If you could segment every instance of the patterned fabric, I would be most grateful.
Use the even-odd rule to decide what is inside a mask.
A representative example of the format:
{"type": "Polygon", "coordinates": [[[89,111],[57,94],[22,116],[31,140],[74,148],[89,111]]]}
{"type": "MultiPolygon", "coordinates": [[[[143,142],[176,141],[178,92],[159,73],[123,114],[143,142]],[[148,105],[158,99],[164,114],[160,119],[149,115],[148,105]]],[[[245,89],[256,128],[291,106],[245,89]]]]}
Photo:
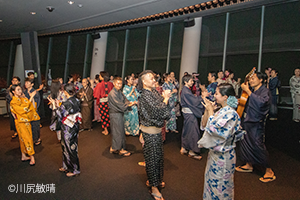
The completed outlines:
{"type": "MultiPolygon", "coordinates": [[[[129,110],[124,113],[125,132],[127,135],[131,135],[135,136],[139,134],[139,124],[138,111],[137,106],[132,106],[130,112],[129,110]]],[[[136,89],[134,90],[135,92],[130,95],[133,86],[129,87],[128,85],[125,85],[123,89],[123,93],[127,99],[131,102],[139,101],[138,100],[139,94],[136,89]]]]}
{"type": "Polygon", "coordinates": [[[152,91],[146,89],[142,89],[141,94],[139,101],[139,107],[138,109],[139,113],[140,123],[145,126],[150,126],[163,127],[164,123],[164,119],[165,120],[169,119],[170,115],[169,109],[170,110],[169,104],[167,105],[163,102],[164,98],[154,89],[150,90],[152,91]]]}
{"type": "MultiPolygon", "coordinates": [[[[107,82],[103,81],[97,85],[95,89],[96,93],[97,103],[98,106],[99,104],[100,119],[102,120],[100,120],[102,124],[102,128],[108,128],[110,125],[109,113],[109,109],[108,102],[100,102],[100,99],[103,98],[107,98],[107,97],[109,93],[112,89],[113,88],[113,84],[111,82],[107,82]]],[[[95,94],[94,95],[95,97],[95,94]]]]}
{"type": "Polygon", "coordinates": [[[218,87],[218,82],[214,82],[210,84],[207,86],[207,91],[212,94],[209,95],[209,99],[212,101],[214,101],[215,100],[214,95],[216,91],[217,85],[218,87]]]}
{"type": "MultiPolygon", "coordinates": [[[[171,130],[176,130],[177,128],[176,121],[176,117],[175,104],[177,101],[177,93],[173,93],[171,97],[169,98],[170,116],[171,116],[169,120],[167,120],[166,125],[166,129],[171,130]]],[[[167,90],[171,90],[172,93],[175,88],[176,90],[176,88],[174,84],[165,82],[162,86],[163,91],[167,90]]]]}
{"type": "MultiPolygon", "coordinates": [[[[166,139],[166,127],[165,126],[166,122],[164,119],[164,126],[163,124],[161,135],[162,133],[162,140],[165,141],[166,139]]],[[[160,93],[158,94],[162,95],[163,90],[161,86],[157,86],[159,87],[156,87],[156,90],[160,93]]]]}
{"type": "Polygon", "coordinates": [[[29,155],[33,155],[35,154],[34,150],[32,132],[32,128],[30,122],[39,120],[40,118],[32,104],[27,98],[18,98],[14,96],[13,96],[11,101],[10,104],[11,113],[14,115],[15,119],[15,124],[17,132],[19,137],[20,145],[21,152],[29,155]]]}
{"type": "Polygon", "coordinates": [[[293,102],[293,120],[300,120],[300,77],[292,76],[289,82],[291,89],[290,88],[291,95],[293,102]]]}
{"type": "Polygon", "coordinates": [[[63,119],[69,116],[70,115],[75,115],[80,112],[80,103],[78,99],[74,97],[70,97],[67,101],[63,102],[61,106],[58,109],[54,110],[58,118],[57,123],[60,123],[61,131],[61,140],[62,152],[63,164],[63,168],[75,174],[79,174],[80,172],[79,160],[78,155],[78,141],[79,123],[78,121],[74,123],[73,127],[71,127],[62,123],[63,119]]]}
{"type": "Polygon", "coordinates": [[[198,141],[199,147],[204,147],[209,149],[209,154],[206,167],[205,173],[205,177],[203,199],[233,199],[234,195],[233,191],[234,187],[233,177],[236,159],[235,158],[235,142],[243,138],[245,131],[241,131],[241,121],[238,115],[234,109],[228,106],[222,108],[212,116],[208,120],[203,137],[198,141]]]}
{"type": "Polygon", "coordinates": [[[161,133],[155,134],[149,134],[141,131],[143,136],[144,141],[144,145],[143,149],[146,167],[146,171],[150,186],[156,187],[160,185],[161,184],[163,180],[164,158],[163,159],[164,154],[162,138],[161,133]]]}

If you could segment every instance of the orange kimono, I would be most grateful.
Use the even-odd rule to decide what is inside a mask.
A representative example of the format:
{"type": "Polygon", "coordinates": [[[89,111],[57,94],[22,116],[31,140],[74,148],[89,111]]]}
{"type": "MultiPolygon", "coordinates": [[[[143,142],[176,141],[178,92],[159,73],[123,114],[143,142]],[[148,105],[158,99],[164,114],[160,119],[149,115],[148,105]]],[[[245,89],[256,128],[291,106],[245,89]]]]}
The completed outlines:
{"type": "Polygon", "coordinates": [[[33,121],[39,120],[40,118],[35,109],[32,103],[26,98],[20,98],[13,96],[12,100],[10,103],[10,108],[12,113],[15,118],[15,123],[17,132],[19,136],[20,146],[21,152],[29,155],[30,156],[35,154],[34,150],[32,134],[32,130],[30,122],[33,121]]]}

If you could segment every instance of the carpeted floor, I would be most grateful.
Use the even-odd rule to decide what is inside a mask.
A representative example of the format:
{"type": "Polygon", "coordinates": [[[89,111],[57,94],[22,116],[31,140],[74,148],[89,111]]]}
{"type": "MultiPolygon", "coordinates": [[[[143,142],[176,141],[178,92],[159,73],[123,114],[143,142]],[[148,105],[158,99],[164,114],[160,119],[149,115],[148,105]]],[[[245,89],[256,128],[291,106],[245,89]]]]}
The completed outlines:
{"type": "MultiPolygon", "coordinates": [[[[56,138],[56,133],[49,131],[49,120],[44,120],[41,132],[42,144],[36,147],[36,165],[32,167],[20,160],[21,156],[18,139],[11,139],[12,133],[9,129],[9,119],[1,116],[0,121],[0,154],[1,176],[0,189],[0,199],[43,199],[47,200],[58,199],[137,200],[147,200],[151,198],[145,185],[147,179],[144,168],[137,165],[138,161],[143,161],[142,149],[137,137],[126,137],[127,143],[127,149],[134,153],[129,157],[123,157],[108,153],[111,142],[111,135],[104,136],[99,124],[95,123],[92,132],[81,132],[79,138],[79,151],[81,172],[80,176],[69,178],[57,170],[61,165],[61,148],[56,138]],[[38,193],[39,189],[45,193],[38,193]],[[24,193],[24,184],[27,191],[24,193]],[[10,192],[9,188],[15,192],[10,192]],[[40,187],[43,183],[44,187],[40,187]]],[[[278,144],[270,146],[268,142],[268,148],[270,155],[271,165],[277,177],[276,181],[269,183],[262,183],[257,179],[263,174],[257,170],[252,173],[235,173],[235,199],[266,200],[300,199],[299,181],[300,173],[300,161],[294,155],[290,156],[278,149],[278,144]]],[[[161,191],[166,200],[191,200],[202,199],[204,173],[207,155],[207,151],[203,151],[203,159],[199,161],[189,158],[180,154],[180,134],[168,133],[164,146],[165,152],[165,170],[164,179],[167,187],[161,191]]],[[[282,135],[293,131],[299,133],[298,124],[291,122],[290,111],[283,114],[282,120],[286,120],[282,125],[281,121],[269,123],[267,130],[267,137],[273,138],[272,143],[276,142],[276,138],[271,136],[280,130],[282,135]],[[283,134],[281,129],[287,131],[283,134]]],[[[179,119],[178,123],[180,128],[183,119],[179,119]]]]}

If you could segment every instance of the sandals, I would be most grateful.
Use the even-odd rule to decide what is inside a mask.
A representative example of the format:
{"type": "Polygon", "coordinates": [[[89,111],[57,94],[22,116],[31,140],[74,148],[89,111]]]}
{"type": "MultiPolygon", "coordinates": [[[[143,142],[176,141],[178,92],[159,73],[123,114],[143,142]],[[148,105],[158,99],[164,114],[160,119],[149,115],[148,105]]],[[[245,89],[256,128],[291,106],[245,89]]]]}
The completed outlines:
{"type": "Polygon", "coordinates": [[[118,154],[120,152],[118,150],[114,150],[110,148],[109,152],[112,154],[118,154]]]}
{"type": "Polygon", "coordinates": [[[11,136],[13,140],[15,138],[18,136],[18,133],[16,132],[11,136]]]}
{"type": "Polygon", "coordinates": [[[271,177],[264,177],[264,176],[258,179],[260,180],[260,181],[265,183],[274,181],[275,179],[276,181],[276,176],[274,175],[271,177]]]}
{"type": "Polygon", "coordinates": [[[61,168],[57,169],[61,172],[65,172],[64,173],[68,172],[68,170],[63,168],[62,166],[61,168]]]}
{"type": "Polygon", "coordinates": [[[250,173],[253,172],[253,169],[242,168],[244,167],[241,166],[239,166],[234,169],[238,172],[250,173]]]}
{"type": "Polygon", "coordinates": [[[157,194],[151,192],[153,191],[149,190],[149,192],[152,198],[156,200],[164,200],[164,199],[161,194],[159,197],[157,194]]]}
{"type": "Polygon", "coordinates": [[[182,148],[180,151],[181,155],[185,155],[188,154],[188,151],[182,148]]]}
{"type": "Polygon", "coordinates": [[[69,172],[65,175],[68,177],[75,177],[81,175],[79,174],[75,174],[71,172],[69,172]]]}
{"type": "Polygon", "coordinates": [[[127,151],[126,151],[122,153],[120,151],[119,154],[121,156],[127,157],[131,155],[131,153],[127,151]]]}
{"type": "Polygon", "coordinates": [[[39,138],[37,142],[34,143],[35,146],[37,146],[41,144],[42,140],[39,138]]]}

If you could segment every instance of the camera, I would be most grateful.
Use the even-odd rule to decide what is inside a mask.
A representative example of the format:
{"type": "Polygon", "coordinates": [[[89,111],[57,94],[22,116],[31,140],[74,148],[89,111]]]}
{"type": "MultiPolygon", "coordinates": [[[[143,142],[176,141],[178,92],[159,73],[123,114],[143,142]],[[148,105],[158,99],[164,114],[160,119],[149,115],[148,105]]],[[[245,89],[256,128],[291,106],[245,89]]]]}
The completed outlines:
{"type": "Polygon", "coordinates": [[[46,8],[49,12],[53,12],[55,8],[51,6],[47,6],[47,8],[46,8]]]}

